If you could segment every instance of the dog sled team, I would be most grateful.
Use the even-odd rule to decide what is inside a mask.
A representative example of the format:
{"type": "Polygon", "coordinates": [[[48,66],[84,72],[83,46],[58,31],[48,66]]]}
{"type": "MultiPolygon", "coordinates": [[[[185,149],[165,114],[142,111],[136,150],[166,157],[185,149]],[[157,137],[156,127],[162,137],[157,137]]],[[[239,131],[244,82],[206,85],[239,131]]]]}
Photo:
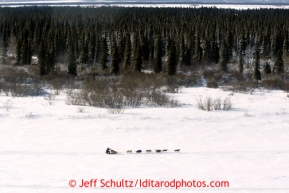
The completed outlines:
{"type": "MultiPolygon", "coordinates": [[[[106,150],[106,154],[117,154],[118,152],[114,150],[113,150],[108,147],[106,150]]],[[[155,149],[155,152],[158,153],[168,152],[168,149],[161,149],[163,150],[159,149],[155,149]]],[[[150,149],[145,151],[147,153],[152,153],[154,152],[150,149]]],[[[133,151],[131,150],[127,150],[126,152],[127,154],[131,154],[133,151]]],[[[176,152],[180,153],[180,149],[175,149],[174,151],[176,154],[176,152]]],[[[134,152],[138,153],[142,153],[142,150],[138,150],[134,152]]]]}
{"type": "MultiPolygon", "coordinates": [[[[159,149],[155,149],[156,154],[157,153],[168,152],[168,149],[162,149],[164,150],[159,149]]],[[[150,149],[145,151],[147,153],[152,153],[154,152],[150,149]]],[[[128,154],[130,154],[134,151],[130,150],[127,150],[126,153],[128,154]]],[[[174,152],[176,152],[180,153],[180,149],[175,149],[174,152]]],[[[142,150],[137,150],[136,153],[142,153],[142,150]]]]}
{"type": "Polygon", "coordinates": [[[108,147],[106,150],[106,154],[117,154],[118,152],[114,150],[113,150],[108,147]]]}

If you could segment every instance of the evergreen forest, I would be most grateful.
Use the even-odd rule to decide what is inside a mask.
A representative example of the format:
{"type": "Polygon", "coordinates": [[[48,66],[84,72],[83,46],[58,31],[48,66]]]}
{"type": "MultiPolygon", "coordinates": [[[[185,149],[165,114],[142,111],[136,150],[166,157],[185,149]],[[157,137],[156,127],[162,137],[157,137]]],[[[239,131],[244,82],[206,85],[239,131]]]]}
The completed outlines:
{"type": "Polygon", "coordinates": [[[146,71],[174,76],[179,73],[186,73],[200,69],[212,69],[219,72],[227,73],[233,71],[239,75],[249,74],[249,78],[257,82],[262,81],[263,77],[271,74],[282,77],[288,73],[289,35],[289,10],[283,9],[267,9],[245,10],[206,8],[148,8],[134,7],[130,8],[118,7],[45,7],[30,6],[13,8],[6,7],[0,8],[0,62],[5,65],[15,65],[19,66],[36,65],[40,77],[53,73],[61,69],[73,76],[80,76],[84,70],[94,71],[91,76],[104,75],[117,75],[132,71],[141,72],[146,71]]]}

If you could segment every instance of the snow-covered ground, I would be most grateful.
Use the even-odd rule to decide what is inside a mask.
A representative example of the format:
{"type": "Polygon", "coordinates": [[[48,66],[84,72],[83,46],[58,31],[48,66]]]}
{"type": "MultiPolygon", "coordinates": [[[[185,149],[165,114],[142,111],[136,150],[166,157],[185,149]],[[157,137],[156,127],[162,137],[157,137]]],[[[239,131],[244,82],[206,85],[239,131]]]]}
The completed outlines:
{"type": "Polygon", "coordinates": [[[210,89],[204,88],[184,88],[181,93],[170,94],[183,105],[178,108],[158,108],[146,107],[125,109],[124,114],[109,114],[106,109],[72,106],[66,105],[64,91],[51,103],[42,97],[11,98],[0,94],[0,193],[35,193],[112,192],[119,193],[135,192],[139,193],[154,192],[202,192],[225,193],[234,192],[247,193],[252,192],[289,193],[289,98],[284,91],[256,91],[252,94],[245,94],[226,92],[219,89],[210,89]],[[150,188],[101,188],[100,179],[111,180],[142,180],[146,179],[164,181],[180,180],[213,181],[229,181],[229,188],[150,188]],[[199,96],[226,97],[230,96],[233,104],[233,109],[229,111],[202,111],[196,108],[196,100],[199,96]],[[168,149],[168,153],[136,154],[137,149],[153,149],[168,149]],[[89,180],[98,179],[96,187],[80,188],[82,180],[89,180]],[[108,155],[104,153],[107,146],[114,149],[120,153],[116,155],[108,155]],[[9,100],[13,102],[11,109],[7,111],[4,104],[9,100]],[[71,179],[76,180],[77,185],[73,188],[68,185],[71,179]],[[174,153],[173,149],[181,149],[181,153],[174,153]],[[133,150],[133,154],[126,154],[126,150],[133,150]]]}

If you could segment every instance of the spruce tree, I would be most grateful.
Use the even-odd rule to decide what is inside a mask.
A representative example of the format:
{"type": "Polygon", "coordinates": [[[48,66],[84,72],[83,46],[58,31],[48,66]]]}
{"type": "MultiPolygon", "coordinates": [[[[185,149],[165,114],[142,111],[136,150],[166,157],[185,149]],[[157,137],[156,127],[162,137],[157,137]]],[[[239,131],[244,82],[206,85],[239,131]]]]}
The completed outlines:
{"type": "Polygon", "coordinates": [[[55,50],[56,46],[54,46],[54,40],[53,42],[54,38],[53,34],[50,30],[48,37],[46,38],[47,42],[46,49],[46,57],[47,73],[49,73],[53,70],[55,69],[55,64],[56,52],[55,50]]]}
{"type": "Polygon", "coordinates": [[[27,51],[27,40],[25,39],[23,39],[21,44],[20,53],[20,65],[28,64],[27,63],[27,55],[26,57],[27,51]]]}
{"type": "Polygon", "coordinates": [[[55,58],[55,54],[53,50],[50,50],[50,51],[46,53],[46,66],[48,75],[51,71],[53,71],[55,67],[55,60],[54,62],[55,58]]]}
{"type": "Polygon", "coordinates": [[[282,51],[283,49],[283,55],[288,53],[288,41],[286,35],[283,41],[283,46],[282,51]]]}
{"type": "Polygon", "coordinates": [[[148,31],[149,48],[149,50],[150,54],[149,52],[149,58],[153,59],[154,57],[154,49],[155,47],[154,42],[155,44],[154,33],[153,27],[151,24],[148,31]]]}
{"type": "Polygon", "coordinates": [[[16,62],[19,66],[21,63],[21,58],[22,60],[21,55],[22,57],[21,52],[21,48],[22,46],[21,41],[21,37],[18,37],[16,41],[16,62]]]}
{"type": "Polygon", "coordinates": [[[270,62],[266,62],[265,66],[264,67],[264,74],[271,74],[272,70],[271,71],[271,67],[269,63],[270,62]]]}
{"type": "Polygon", "coordinates": [[[244,65],[242,51],[240,48],[239,55],[239,62],[238,60],[239,72],[242,73],[243,73],[244,65]]]}
{"type": "Polygon", "coordinates": [[[219,54],[219,49],[217,41],[213,39],[211,43],[211,52],[210,57],[211,57],[209,61],[210,61],[216,64],[219,62],[219,56],[220,52],[219,54]]]}
{"type": "Polygon", "coordinates": [[[203,53],[200,43],[200,39],[198,34],[196,35],[195,46],[195,53],[197,61],[197,64],[200,65],[202,60],[202,53],[203,53]]]}
{"type": "Polygon", "coordinates": [[[234,46],[234,39],[233,34],[231,30],[230,28],[228,32],[226,35],[226,59],[228,63],[232,57],[233,50],[234,46]]]}
{"type": "MultiPolygon", "coordinates": [[[[180,66],[183,66],[184,64],[184,58],[185,46],[184,39],[183,35],[180,37],[179,43],[177,44],[179,44],[178,48],[179,58],[180,66]]],[[[183,32],[181,33],[183,34],[183,32]]]]}
{"type": "Polygon", "coordinates": [[[28,43],[32,41],[28,41],[27,47],[26,60],[27,64],[31,64],[32,60],[32,54],[31,43],[28,43]]]}
{"type": "Polygon", "coordinates": [[[113,74],[117,74],[119,71],[119,66],[120,60],[118,50],[117,45],[115,40],[113,40],[113,42],[111,50],[111,73],[113,74]]]}
{"type": "Polygon", "coordinates": [[[226,43],[227,42],[223,41],[221,46],[220,55],[220,59],[219,66],[220,64],[219,68],[220,70],[225,72],[228,71],[228,65],[227,67],[228,63],[227,54],[226,43]]]}
{"type": "Polygon", "coordinates": [[[281,50],[279,50],[277,54],[277,57],[273,68],[273,72],[276,72],[278,74],[284,73],[284,65],[283,54],[281,50]]]}
{"type": "Polygon", "coordinates": [[[138,43],[136,46],[135,52],[133,58],[134,59],[133,63],[134,71],[136,71],[141,72],[142,60],[142,59],[141,55],[142,57],[140,45],[138,43]]]}
{"type": "Polygon", "coordinates": [[[95,33],[92,32],[90,35],[89,43],[88,48],[88,60],[89,64],[92,64],[94,60],[95,56],[96,42],[96,37],[95,33]]]}
{"type": "Polygon", "coordinates": [[[38,54],[37,54],[39,66],[39,75],[42,76],[46,75],[47,73],[46,63],[47,63],[46,59],[45,46],[44,41],[41,41],[41,42],[39,46],[38,54]]]}
{"type": "Polygon", "coordinates": [[[82,45],[80,54],[79,58],[79,62],[83,64],[87,64],[89,57],[87,43],[83,42],[82,45]]]}
{"type": "Polygon", "coordinates": [[[31,64],[31,59],[32,55],[31,50],[29,45],[31,41],[29,38],[28,33],[26,28],[25,30],[20,37],[21,37],[20,42],[21,40],[20,55],[20,65],[31,64]]]}
{"type": "Polygon", "coordinates": [[[2,57],[3,61],[2,60],[3,64],[6,64],[6,60],[5,60],[9,44],[9,34],[7,30],[7,27],[4,27],[3,32],[3,38],[2,36],[3,44],[3,48],[2,53],[3,59],[2,57]]]}
{"type": "Polygon", "coordinates": [[[4,35],[0,34],[0,54],[2,59],[1,63],[2,61],[2,64],[5,64],[6,50],[4,42],[4,35]]]}
{"type": "Polygon", "coordinates": [[[261,53],[262,57],[268,57],[270,54],[270,42],[269,38],[265,37],[263,37],[261,45],[261,53]]]}
{"type": "Polygon", "coordinates": [[[107,52],[109,51],[108,48],[107,41],[106,37],[103,37],[102,40],[101,48],[100,59],[101,68],[104,70],[105,68],[106,70],[108,66],[107,65],[109,53],[107,52]]]}
{"type": "Polygon", "coordinates": [[[185,45],[184,53],[183,58],[183,62],[185,66],[190,66],[193,64],[191,62],[192,54],[191,50],[189,46],[185,45]]]}
{"type": "Polygon", "coordinates": [[[126,38],[121,36],[122,37],[118,37],[118,41],[117,45],[119,58],[120,61],[118,62],[123,62],[124,60],[124,54],[125,50],[126,38]]]}
{"type": "Polygon", "coordinates": [[[95,44],[95,49],[94,58],[93,58],[95,63],[96,62],[99,60],[100,50],[101,52],[101,45],[100,47],[101,43],[100,40],[97,38],[96,37],[95,44]]]}
{"type": "Polygon", "coordinates": [[[162,61],[161,54],[162,50],[161,49],[161,36],[159,35],[157,35],[155,43],[154,53],[155,53],[154,59],[154,63],[153,68],[154,73],[158,73],[162,71],[162,61]]]}
{"type": "Polygon", "coordinates": [[[131,41],[130,36],[128,33],[126,36],[126,41],[124,55],[124,65],[125,69],[128,69],[130,67],[131,61],[131,41]]]}
{"type": "Polygon", "coordinates": [[[147,37],[148,36],[142,36],[141,41],[142,39],[142,45],[141,49],[142,55],[143,60],[146,61],[149,59],[150,54],[149,45],[149,41],[147,37]]]}
{"type": "Polygon", "coordinates": [[[77,75],[77,68],[76,64],[75,53],[73,44],[71,44],[69,45],[68,56],[68,73],[72,75],[77,75]]]}
{"type": "Polygon", "coordinates": [[[254,79],[258,82],[260,79],[261,81],[260,63],[260,57],[259,48],[260,47],[256,46],[255,56],[255,60],[254,75],[254,79]]]}
{"type": "Polygon", "coordinates": [[[167,74],[170,75],[174,75],[176,74],[177,66],[177,60],[176,49],[175,44],[173,40],[169,40],[170,42],[170,43],[167,59],[167,74]]]}

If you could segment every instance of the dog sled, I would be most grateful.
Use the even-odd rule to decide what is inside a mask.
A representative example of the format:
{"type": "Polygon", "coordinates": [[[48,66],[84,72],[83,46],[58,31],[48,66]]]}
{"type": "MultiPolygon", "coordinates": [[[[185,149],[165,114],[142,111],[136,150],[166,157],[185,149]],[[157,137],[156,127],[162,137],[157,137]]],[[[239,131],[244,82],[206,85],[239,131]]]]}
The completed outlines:
{"type": "Polygon", "coordinates": [[[118,152],[109,148],[107,148],[106,153],[107,154],[117,154],[118,152]]]}
{"type": "Polygon", "coordinates": [[[117,154],[118,152],[114,150],[110,150],[110,154],[117,154]]]}

